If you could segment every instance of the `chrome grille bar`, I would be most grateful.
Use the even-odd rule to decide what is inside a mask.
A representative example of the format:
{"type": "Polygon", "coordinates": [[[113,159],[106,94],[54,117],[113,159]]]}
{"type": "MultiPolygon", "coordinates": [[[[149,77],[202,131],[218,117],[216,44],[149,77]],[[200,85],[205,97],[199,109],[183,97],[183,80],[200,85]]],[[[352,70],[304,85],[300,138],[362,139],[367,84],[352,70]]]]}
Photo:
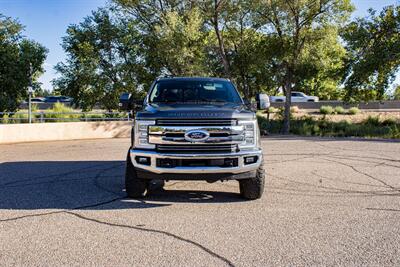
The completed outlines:
{"type": "MultiPolygon", "coordinates": [[[[239,144],[243,142],[245,137],[242,135],[232,135],[234,136],[220,137],[210,137],[206,140],[197,144],[197,146],[199,146],[203,144],[239,144]]],[[[184,137],[172,137],[157,135],[150,135],[149,138],[149,143],[154,144],[183,144],[181,145],[189,144],[193,144],[188,142],[187,142],[184,137]]]]}
{"type": "Polygon", "coordinates": [[[187,131],[194,130],[203,130],[208,131],[211,135],[214,134],[240,135],[244,133],[244,127],[245,126],[242,125],[238,126],[149,126],[149,135],[155,135],[178,134],[183,134],[187,131]]]}

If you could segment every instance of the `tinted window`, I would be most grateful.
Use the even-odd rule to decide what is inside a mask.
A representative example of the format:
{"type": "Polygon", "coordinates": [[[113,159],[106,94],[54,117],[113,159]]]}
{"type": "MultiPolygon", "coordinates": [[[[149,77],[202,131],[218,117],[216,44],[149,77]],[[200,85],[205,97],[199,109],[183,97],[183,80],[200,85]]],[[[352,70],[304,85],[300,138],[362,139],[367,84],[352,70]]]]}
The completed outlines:
{"type": "Polygon", "coordinates": [[[211,81],[172,81],[158,81],[150,94],[149,102],[219,102],[242,103],[237,91],[231,83],[227,81],[211,81]]]}

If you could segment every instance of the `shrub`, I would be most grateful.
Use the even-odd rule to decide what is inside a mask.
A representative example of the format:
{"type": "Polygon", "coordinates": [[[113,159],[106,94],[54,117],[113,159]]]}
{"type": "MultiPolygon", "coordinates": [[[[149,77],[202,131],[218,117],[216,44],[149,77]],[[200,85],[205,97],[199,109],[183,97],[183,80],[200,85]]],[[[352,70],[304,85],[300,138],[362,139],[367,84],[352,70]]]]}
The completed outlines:
{"type": "Polygon", "coordinates": [[[274,107],[269,107],[268,110],[270,113],[278,113],[279,111],[279,109],[274,107]]]}
{"type": "Polygon", "coordinates": [[[281,131],[282,121],[283,120],[270,120],[268,121],[266,117],[262,116],[257,116],[258,124],[261,132],[266,131],[272,133],[278,133],[281,131]]]}
{"type": "Polygon", "coordinates": [[[83,120],[84,119],[93,120],[101,120],[105,118],[106,118],[105,114],[86,114],[82,115],[83,120]]]}
{"type": "Polygon", "coordinates": [[[388,118],[384,120],[380,123],[384,126],[393,126],[397,124],[397,120],[394,118],[388,118]]]}
{"type": "Polygon", "coordinates": [[[333,114],[334,112],[334,110],[332,106],[321,106],[320,109],[320,113],[326,115],[333,114]]]}
{"type": "Polygon", "coordinates": [[[3,116],[1,121],[0,119],[0,123],[6,124],[11,123],[11,119],[10,121],[9,116],[10,115],[6,114],[4,115],[3,116]]]}
{"type": "Polygon", "coordinates": [[[291,110],[291,113],[299,113],[300,111],[300,110],[298,106],[292,106],[290,110],[291,110]]]}
{"type": "Polygon", "coordinates": [[[53,108],[47,111],[51,113],[46,113],[45,116],[46,119],[51,119],[48,121],[53,122],[58,122],[77,121],[81,121],[78,119],[82,116],[79,114],[62,114],[65,113],[73,113],[74,111],[72,108],[68,107],[61,103],[58,102],[53,105],[53,108]]]}
{"type": "Polygon", "coordinates": [[[350,115],[355,115],[359,113],[360,113],[360,112],[359,108],[355,107],[353,107],[349,109],[348,112],[350,115]]]}
{"type": "Polygon", "coordinates": [[[345,109],[341,106],[336,106],[335,109],[335,113],[340,114],[345,114],[346,113],[345,109]]]}
{"type": "Polygon", "coordinates": [[[364,124],[369,125],[376,126],[380,126],[380,122],[379,117],[368,116],[368,118],[363,121],[364,124]]]}
{"type": "MultiPolygon", "coordinates": [[[[285,112],[285,108],[283,107],[281,108],[279,108],[279,110],[276,114],[276,118],[279,120],[284,120],[285,112]]],[[[294,118],[293,113],[291,108],[290,110],[290,120],[293,120],[294,118]]]]}

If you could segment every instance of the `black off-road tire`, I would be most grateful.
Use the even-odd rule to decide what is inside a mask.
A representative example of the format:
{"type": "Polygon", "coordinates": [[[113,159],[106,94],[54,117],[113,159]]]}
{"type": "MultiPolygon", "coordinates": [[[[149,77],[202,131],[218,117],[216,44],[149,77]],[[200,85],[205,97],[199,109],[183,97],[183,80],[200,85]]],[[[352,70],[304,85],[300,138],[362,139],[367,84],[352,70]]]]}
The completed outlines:
{"type": "Polygon", "coordinates": [[[138,177],[134,166],[133,166],[129,152],[128,153],[126,162],[125,183],[126,192],[129,198],[142,198],[146,195],[148,184],[147,180],[141,179],[138,177]]]}
{"type": "Polygon", "coordinates": [[[254,178],[239,180],[240,192],[241,196],[246,199],[251,200],[253,200],[261,198],[264,191],[265,179],[265,171],[263,166],[263,162],[259,167],[256,172],[256,176],[254,178]]]}

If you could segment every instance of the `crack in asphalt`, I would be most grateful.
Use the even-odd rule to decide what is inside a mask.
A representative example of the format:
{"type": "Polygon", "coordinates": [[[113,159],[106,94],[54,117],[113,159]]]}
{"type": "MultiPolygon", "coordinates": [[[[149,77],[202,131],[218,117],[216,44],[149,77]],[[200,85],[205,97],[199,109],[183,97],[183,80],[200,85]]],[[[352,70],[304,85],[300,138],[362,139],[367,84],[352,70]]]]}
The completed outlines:
{"type": "MultiPolygon", "coordinates": [[[[104,205],[125,198],[114,192],[106,189],[95,182],[95,186],[102,191],[111,192],[115,195],[118,195],[119,197],[108,201],[96,203],[95,204],[80,206],[69,209],[65,209],[63,210],[44,213],[24,215],[22,216],[5,219],[0,219],[0,223],[1,222],[13,221],[25,218],[36,217],[62,213],[69,210],[83,209],[91,207],[95,207],[104,205]]],[[[99,172],[93,177],[88,177],[73,179],[66,179],[69,181],[79,180],[86,179],[92,179],[96,180],[105,172],[109,170],[117,168],[120,164],[103,169],[97,171],[99,172]]],[[[40,178],[47,178],[51,177],[60,178],[64,175],[74,174],[83,170],[91,169],[96,166],[87,167],[78,169],[64,173],[56,175],[43,176],[40,178]]],[[[49,183],[56,183],[61,181],[57,179],[51,181],[41,182],[37,184],[49,183]]],[[[25,179],[26,181],[30,181],[36,178],[31,178],[29,179],[25,179]]],[[[99,164],[95,167],[103,166],[99,164]]],[[[18,186],[23,186],[22,184],[18,186]]],[[[64,202],[65,204],[69,203],[64,202]]]]}
{"type": "Polygon", "coordinates": [[[123,228],[136,230],[146,232],[161,234],[175,239],[195,246],[207,253],[213,257],[218,259],[224,262],[229,266],[235,266],[230,260],[220,255],[208,248],[201,244],[189,239],[181,237],[175,234],[166,231],[154,229],[128,225],[118,224],[102,221],[84,216],[70,211],[74,210],[78,210],[90,208],[97,207],[104,205],[109,204],[116,201],[126,199],[125,197],[119,197],[106,201],[89,205],[81,206],[70,209],[63,210],[36,214],[32,214],[16,217],[5,219],[1,219],[0,222],[9,222],[27,218],[42,217],[51,215],[62,214],[68,214],[73,215],[81,219],[89,221],[98,223],[104,225],[123,228]]]}
{"type": "Polygon", "coordinates": [[[370,178],[378,182],[379,182],[384,185],[388,188],[392,189],[392,190],[400,192],[400,188],[397,188],[391,185],[380,179],[369,174],[359,170],[355,167],[352,165],[338,161],[330,159],[323,158],[321,159],[327,160],[327,161],[336,163],[341,165],[346,166],[350,168],[357,173],[358,173],[365,176],[370,178]]]}
{"type": "Polygon", "coordinates": [[[346,184],[358,185],[370,187],[387,188],[386,186],[382,185],[377,185],[361,183],[354,182],[344,181],[338,178],[332,178],[325,176],[322,175],[317,173],[316,171],[312,171],[311,173],[318,177],[335,182],[340,182],[346,184]]]}
{"type": "MultiPolygon", "coordinates": [[[[340,148],[329,146],[325,144],[321,144],[320,142],[316,142],[315,144],[321,147],[325,148],[338,150],[345,151],[360,152],[364,152],[364,150],[360,149],[351,149],[340,147],[342,148],[340,148]]],[[[370,149],[369,152],[374,152],[371,154],[382,156],[381,152],[398,153],[398,151],[382,150],[374,150],[370,149]],[[379,152],[380,153],[375,153],[375,152],[379,152]]],[[[399,142],[397,141],[393,141],[393,140],[390,142],[397,143],[399,142]]],[[[351,142],[353,140],[347,140],[351,142]]],[[[334,143],[334,140],[333,141],[334,143]]]]}
{"type": "MultiPolygon", "coordinates": [[[[92,218],[86,217],[81,214],[71,212],[74,210],[79,210],[97,207],[111,203],[120,200],[127,199],[121,196],[117,193],[101,186],[98,180],[104,172],[114,169],[122,165],[118,164],[101,170],[92,178],[94,182],[94,186],[103,191],[119,196],[119,197],[110,200],[88,205],[80,206],[74,208],[42,213],[25,215],[6,219],[0,219],[0,223],[16,221],[21,219],[39,217],[60,214],[69,214],[84,220],[98,223],[104,225],[146,232],[161,234],[175,239],[197,247],[211,256],[220,260],[227,264],[229,266],[234,266],[234,264],[228,259],[220,255],[201,244],[194,241],[166,231],[136,226],[118,224],[102,221],[92,218]]],[[[45,182],[35,183],[37,184],[50,183],[52,184],[60,182],[59,178],[65,175],[73,174],[85,170],[93,168],[93,166],[87,168],[83,168],[65,173],[55,175],[43,176],[39,178],[33,178],[23,180],[25,181],[30,181],[34,179],[41,179],[55,177],[56,180],[45,182]]],[[[88,179],[88,176],[83,178],[75,179],[69,179],[69,181],[75,180],[88,179]]],[[[14,182],[16,183],[22,182],[22,180],[14,182]]],[[[14,185],[10,185],[7,187],[11,187],[14,185]]],[[[145,201],[141,201],[142,203],[146,203],[145,201]]]]}
{"type": "MultiPolygon", "coordinates": [[[[331,187],[315,184],[297,181],[282,177],[275,175],[270,174],[270,176],[280,180],[288,181],[289,182],[306,186],[317,188],[331,190],[335,190],[333,191],[319,191],[323,193],[338,194],[350,193],[357,194],[373,195],[377,196],[389,196],[398,195],[397,193],[393,194],[394,193],[390,194],[394,190],[382,191],[369,191],[353,190],[349,190],[335,187],[331,187]]],[[[311,191],[307,190],[303,190],[298,188],[293,189],[291,188],[284,188],[274,187],[270,186],[269,188],[287,191],[304,192],[308,193],[311,191]]]]}
{"type": "Polygon", "coordinates": [[[42,176],[32,177],[28,179],[24,179],[10,182],[2,184],[0,184],[0,187],[4,188],[3,187],[12,185],[18,183],[16,184],[23,182],[27,182],[35,180],[46,179],[55,177],[53,178],[56,178],[62,176],[66,176],[68,175],[75,174],[78,172],[83,173],[81,172],[91,171],[91,169],[101,167],[99,166],[103,166],[103,164],[96,164],[98,165],[88,166],[90,167],[85,167],[62,173],[48,175],[42,176]]]}
{"type": "Polygon", "coordinates": [[[395,209],[379,208],[366,208],[366,210],[382,211],[389,211],[396,212],[400,212],[400,209],[395,209]]]}
{"type": "Polygon", "coordinates": [[[74,216],[83,220],[100,224],[108,226],[115,227],[123,228],[127,229],[153,233],[164,235],[175,239],[195,246],[207,253],[213,257],[218,259],[222,261],[228,265],[229,266],[234,266],[234,264],[228,259],[218,254],[210,249],[206,247],[201,244],[194,241],[163,230],[159,230],[155,229],[141,227],[115,223],[107,222],[96,219],[83,216],[83,215],[68,211],[64,213],[66,213],[74,216]]]}
{"type": "MultiPolygon", "coordinates": [[[[386,163],[387,162],[381,162],[365,160],[365,158],[367,158],[369,157],[360,157],[345,155],[331,155],[330,157],[338,159],[353,161],[359,162],[372,163],[377,164],[373,167],[383,166],[382,165],[389,167],[400,168],[400,166],[386,163]]],[[[387,159],[379,159],[382,160],[387,161],[387,159]]],[[[370,159],[374,159],[372,158],[370,158],[370,159]]],[[[377,157],[376,159],[378,159],[377,157]]]]}
{"type": "Polygon", "coordinates": [[[38,217],[51,215],[64,213],[68,211],[73,210],[83,209],[96,207],[104,205],[120,200],[125,199],[125,197],[118,197],[120,198],[116,198],[106,201],[88,205],[80,206],[74,208],[56,211],[44,213],[31,214],[15,217],[4,219],[0,219],[0,222],[5,222],[16,221],[21,219],[28,218],[38,217]]]}

